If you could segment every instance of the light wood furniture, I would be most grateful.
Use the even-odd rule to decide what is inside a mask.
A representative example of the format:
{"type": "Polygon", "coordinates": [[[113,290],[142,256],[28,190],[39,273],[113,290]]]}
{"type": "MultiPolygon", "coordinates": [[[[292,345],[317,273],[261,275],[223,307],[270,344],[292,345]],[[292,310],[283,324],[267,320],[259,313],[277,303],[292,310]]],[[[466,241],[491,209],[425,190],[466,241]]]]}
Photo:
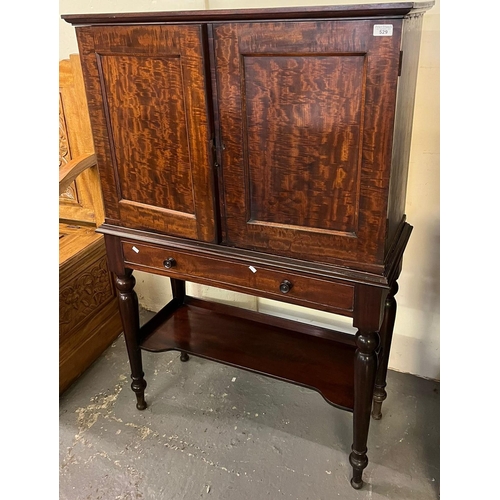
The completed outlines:
{"type": "Polygon", "coordinates": [[[59,216],[59,367],[59,393],[64,392],[110,344],[122,331],[116,295],[107,263],[103,236],[95,232],[96,224],[103,222],[103,207],[85,95],[79,55],[71,55],[70,59],[60,61],[59,68],[60,79],[59,118],[59,216]]]}
{"type": "Polygon", "coordinates": [[[380,419],[396,307],[395,296],[404,251],[412,229],[405,219],[404,209],[422,16],[433,2],[275,9],[72,15],[62,17],[76,26],[107,216],[99,231],[105,235],[108,256],[119,297],[138,410],[146,407],[141,351],[179,350],[184,361],[192,354],[314,388],[330,403],[353,412],[352,487],[362,487],[362,473],[368,463],[366,444],[372,407],[374,418],[380,419]],[[352,317],[356,337],[185,296],[185,280],[212,285],[352,317]],[[139,329],[137,296],[134,291],[134,269],[171,277],[174,299],[147,324],[139,329]]]}

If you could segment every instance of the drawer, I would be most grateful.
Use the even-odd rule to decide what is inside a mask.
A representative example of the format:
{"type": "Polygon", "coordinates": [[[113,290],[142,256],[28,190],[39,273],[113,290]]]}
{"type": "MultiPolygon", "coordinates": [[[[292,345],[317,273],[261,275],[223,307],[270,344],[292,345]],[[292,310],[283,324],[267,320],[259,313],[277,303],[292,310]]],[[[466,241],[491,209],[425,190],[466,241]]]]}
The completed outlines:
{"type": "Polygon", "coordinates": [[[329,280],[316,278],[280,269],[269,268],[249,261],[245,263],[240,260],[233,260],[171,248],[123,241],[122,246],[125,263],[133,268],[146,271],[151,270],[175,278],[221,287],[305,306],[348,315],[353,308],[354,294],[354,286],[329,280]]]}

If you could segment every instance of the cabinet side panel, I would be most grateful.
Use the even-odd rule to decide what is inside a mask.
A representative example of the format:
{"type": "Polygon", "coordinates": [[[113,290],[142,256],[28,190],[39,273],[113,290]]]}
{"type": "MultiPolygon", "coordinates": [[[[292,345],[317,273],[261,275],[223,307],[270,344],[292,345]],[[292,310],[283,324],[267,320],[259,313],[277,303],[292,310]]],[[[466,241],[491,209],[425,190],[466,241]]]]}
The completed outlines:
{"type": "Polygon", "coordinates": [[[388,230],[386,242],[386,252],[390,247],[398,233],[398,229],[403,221],[405,209],[407,183],[414,110],[415,96],[422,23],[422,16],[405,19],[403,26],[403,36],[402,47],[403,55],[401,73],[398,85],[393,149],[391,165],[391,176],[389,189],[388,212],[388,230]]]}

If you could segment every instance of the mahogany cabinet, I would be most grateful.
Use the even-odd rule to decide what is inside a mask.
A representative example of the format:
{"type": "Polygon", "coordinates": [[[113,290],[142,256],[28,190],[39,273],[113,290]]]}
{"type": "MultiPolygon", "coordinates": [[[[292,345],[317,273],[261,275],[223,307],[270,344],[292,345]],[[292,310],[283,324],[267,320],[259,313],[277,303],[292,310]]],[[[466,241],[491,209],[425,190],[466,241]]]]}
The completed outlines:
{"type": "Polygon", "coordinates": [[[362,487],[362,472],[368,463],[366,446],[370,416],[380,419],[396,307],[395,296],[404,251],[412,229],[405,219],[405,199],[422,17],[433,2],[399,3],[300,8],[73,15],[62,16],[76,27],[105,207],[105,223],[98,229],[106,238],[108,260],[115,277],[138,409],[146,408],[141,351],[180,350],[183,362],[192,354],[311,387],[332,404],[353,412],[352,486],[362,487]],[[186,297],[185,281],[212,285],[352,317],[358,333],[354,336],[186,297]],[[171,277],[173,299],[148,324],[139,328],[133,269],[171,277]]]}

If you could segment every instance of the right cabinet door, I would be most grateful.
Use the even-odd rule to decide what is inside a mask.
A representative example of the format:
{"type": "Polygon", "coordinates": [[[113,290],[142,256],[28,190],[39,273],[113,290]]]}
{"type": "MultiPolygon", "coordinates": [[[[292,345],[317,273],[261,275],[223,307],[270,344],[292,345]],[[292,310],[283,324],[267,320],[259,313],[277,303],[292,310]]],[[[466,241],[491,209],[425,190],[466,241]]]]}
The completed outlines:
{"type": "Polygon", "coordinates": [[[369,269],[383,264],[390,166],[400,49],[401,25],[400,20],[388,20],[386,28],[374,28],[380,21],[363,20],[340,21],[250,23],[219,24],[214,27],[215,54],[222,153],[222,181],[225,211],[225,237],[228,245],[313,261],[348,264],[369,269]]]}

